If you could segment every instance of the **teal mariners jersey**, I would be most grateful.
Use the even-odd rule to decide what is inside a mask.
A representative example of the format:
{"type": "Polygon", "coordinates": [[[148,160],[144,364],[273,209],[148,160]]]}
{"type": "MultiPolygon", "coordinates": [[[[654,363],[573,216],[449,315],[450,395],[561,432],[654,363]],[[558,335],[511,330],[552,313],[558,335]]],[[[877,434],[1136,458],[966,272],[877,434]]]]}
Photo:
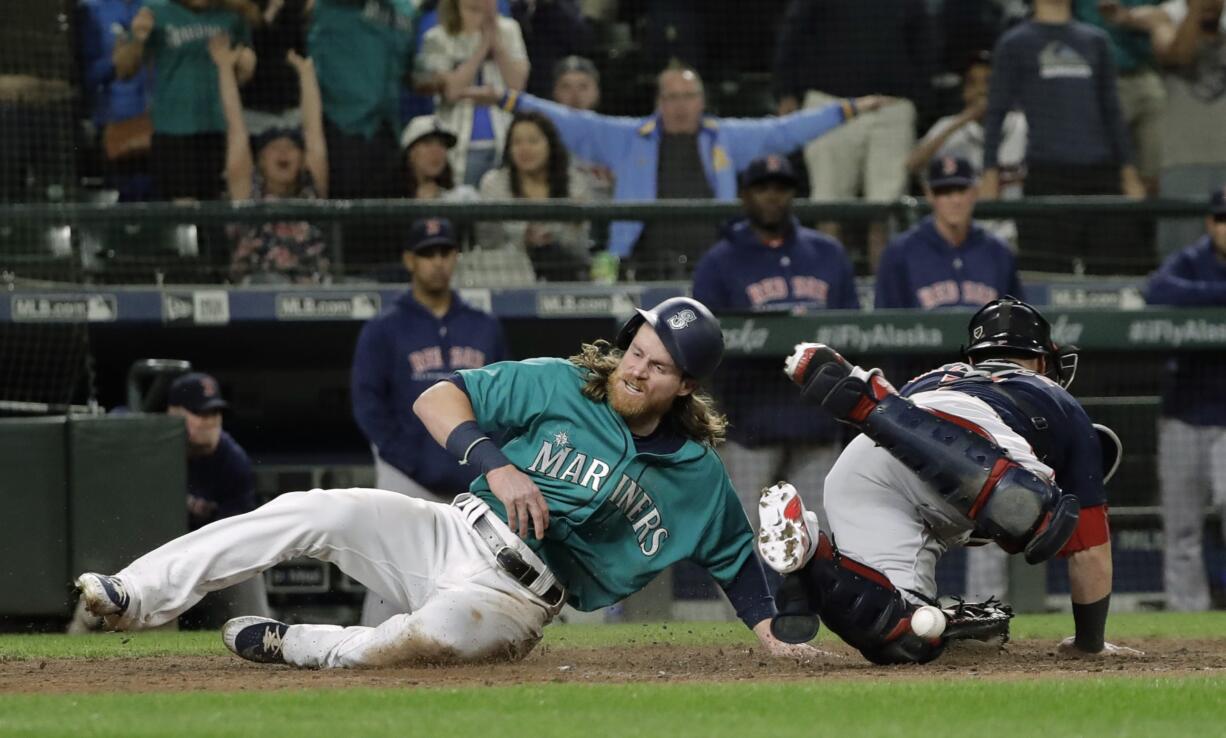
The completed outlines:
{"type": "MultiPolygon", "coordinates": [[[[146,52],[154,67],[155,81],[151,112],[154,131],[165,134],[184,135],[225,131],[216,67],[208,51],[208,41],[214,35],[227,34],[235,44],[251,46],[251,32],[245,21],[235,12],[222,9],[191,10],[172,0],[145,0],[144,6],[154,13],[154,28],[147,43],[146,52]]],[[[275,59],[263,63],[278,63],[275,59]]]]}
{"type": "MultiPolygon", "coordinates": [[[[481,429],[504,437],[503,451],[513,464],[531,477],[546,499],[551,517],[543,542],[530,535],[527,541],[569,589],[569,604],[581,610],[592,611],[618,601],[647,585],[656,575],[674,563],[688,559],[706,568],[721,585],[732,581],[752,552],[752,532],[718,454],[709,446],[688,439],[678,451],[665,455],[638,452],[628,426],[607,402],[594,402],[581,395],[585,371],[563,359],[535,359],[521,362],[505,362],[460,372],[481,429]]],[[[483,474],[470,488],[505,519],[505,507],[494,497],[483,474]]]]}

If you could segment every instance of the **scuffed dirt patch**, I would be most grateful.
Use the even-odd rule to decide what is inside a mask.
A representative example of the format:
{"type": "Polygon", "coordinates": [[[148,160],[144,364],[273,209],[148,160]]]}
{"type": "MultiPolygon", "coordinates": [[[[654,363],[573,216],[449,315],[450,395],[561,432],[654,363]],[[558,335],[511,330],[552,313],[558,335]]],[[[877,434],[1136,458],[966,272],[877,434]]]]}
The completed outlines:
{"type": "Polygon", "coordinates": [[[1073,659],[1057,655],[1054,642],[1028,641],[1009,643],[1002,651],[971,644],[949,650],[940,660],[925,666],[876,667],[843,645],[829,645],[834,655],[809,663],[769,658],[760,649],[737,646],[632,645],[601,649],[553,648],[546,643],[520,662],[458,666],[424,666],[353,670],[305,670],[249,663],[227,654],[219,643],[217,656],[60,659],[0,662],[0,693],[168,692],[364,688],[465,687],[557,683],[604,683],[844,680],[976,679],[1013,680],[1079,675],[1135,675],[1170,676],[1203,673],[1226,675],[1226,640],[1135,640],[1121,642],[1147,652],[1142,658],[1073,659]]]}

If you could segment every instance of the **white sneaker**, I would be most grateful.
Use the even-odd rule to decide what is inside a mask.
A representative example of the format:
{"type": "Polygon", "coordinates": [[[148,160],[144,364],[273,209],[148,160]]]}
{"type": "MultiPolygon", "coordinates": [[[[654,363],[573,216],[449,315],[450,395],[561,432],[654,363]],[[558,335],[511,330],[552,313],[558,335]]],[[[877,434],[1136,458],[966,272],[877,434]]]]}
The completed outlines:
{"type": "Polygon", "coordinates": [[[257,616],[241,616],[227,621],[222,628],[223,642],[229,650],[244,659],[260,663],[286,663],[282,651],[282,640],[289,626],[284,623],[268,618],[257,616]]]}
{"type": "Polygon", "coordinates": [[[122,581],[118,577],[89,572],[80,575],[74,583],[81,594],[80,602],[84,604],[84,609],[88,614],[101,618],[106,627],[118,629],[119,623],[132,601],[122,581]]]}
{"type": "Polygon", "coordinates": [[[817,547],[820,530],[816,514],[805,509],[799,493],[792,484],[781,482],[762,491],[759,503],[760,528],[757,538],[757,548],[762,558],[772,569],[784,574],[799,570],[811,559],[817,547]]]}

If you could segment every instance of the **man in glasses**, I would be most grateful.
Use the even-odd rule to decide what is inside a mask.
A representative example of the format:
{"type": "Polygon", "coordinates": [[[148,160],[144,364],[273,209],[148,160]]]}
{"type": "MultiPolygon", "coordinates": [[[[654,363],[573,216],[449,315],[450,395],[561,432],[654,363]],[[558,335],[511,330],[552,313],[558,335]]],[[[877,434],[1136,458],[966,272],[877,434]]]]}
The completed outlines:
{"type": "MultiPolygon", "coordinates": [[[[1199,611],[1210,608],[1210,588],[1203,555],[1204,513],[1207,503],[1226,513],[1226,372],[1226,355],[1201,351],[1176,357],[1169,363],[1159,427],[1158,465],[1164,532],[1164,585],[1168,610],[1199,611]]],[[[1212,193],[1205,223],[1207,234],[1169,257],[1149,279],[1145,295],[1149,304],[1189,307],[1226,306],[1226,183],[1212,193]]],[[[1226,572],[1216,572],[1217,580],[1226,572]]]]}
{"type": "MultiPolygon", "coordinates": [[[[457,370],[475,368],[508,358],[503,332],[496,318],[467,304],[450,287],[459,256],[453,225],[445,218],[426,218],[414,222],[403,250],[403,264],[411,276],[410,288],[389,311],[365,324],[355,350],[351,379],[353,416],[372,447],[376,469],[376,487],[427,500],[449,503],[457,494],[466,491],[478,472],[474,467],[457,465],[450,453],[433,442],[419,418],[412,411],[412,405],[424,390],[457,370]]],[[[375,626],[397,612],[374,593],[368,592],[361,623],[375,626]]]]}

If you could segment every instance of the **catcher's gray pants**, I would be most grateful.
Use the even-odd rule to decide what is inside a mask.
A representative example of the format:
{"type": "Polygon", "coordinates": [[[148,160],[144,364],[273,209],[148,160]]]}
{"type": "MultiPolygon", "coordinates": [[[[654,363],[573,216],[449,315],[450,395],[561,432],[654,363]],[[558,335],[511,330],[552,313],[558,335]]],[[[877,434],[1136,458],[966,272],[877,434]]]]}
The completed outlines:
{"type": "Polygon", "coordinates": [[[409,661],[478,660],[521,657],[531,650],[556,611],[539,596],[557,581],[548,571],[528,590],[503,570],[470,523],[474,516],[485,515],[506,543],[539,570],[544,568],[538,557],[480,502],[466,508],[423,501],[372,488],[286,493],[248,514],[225,518],[172,541],[145,555],[118,573],[132,601],[117,625],[122,628],[153,627],[178,616],[206,594],[252,577],[282,561],[302,555],[333,563],[359,582],[394,599],[399,613],[376,627],[293,624],[284,635],[282,651],[288,664],[305,667],[352,667],[392,665],[409,661]]]}
{"type": "Polygon", "coordinates": [[[795,480],[806,509],[823,514],[821,504],[824,479],[838,458],[841,448],[838,443],[823,444],[798,442],[789,444],[775,444],[752,448],[728,440],[720,448],[719,453],[752,527],[756,531],[759,523],[758,503],[761,490],[782,480],[795,480]]]}
{"type": "MultiPolygon", "coordinates": [[[[415,481],[403,472],[380,457],[376,448],[372,445],[372,454],[374,459],[376,472],[375,487],[382,490],[391,491],[419,499],[447,504],[450,500],[439,497],[415,481]]],[[[365,594],[359,625],[374,627],[400,612],[392,601],[374,590],[368,589],[365,594]]]]}
{"type": "Polygon", "coordinates": [[[1164,535],[1164,585],[1168,609],[1182,611],[1206,611],[1210,604],[1207,577],[1203,556],[1204,513],[1208,503],[1226,514],[1226,427],[1191,425],[1170,417],[1162,417],[1159,422],[1159,450],[1158,463],[1164,535]]]}

